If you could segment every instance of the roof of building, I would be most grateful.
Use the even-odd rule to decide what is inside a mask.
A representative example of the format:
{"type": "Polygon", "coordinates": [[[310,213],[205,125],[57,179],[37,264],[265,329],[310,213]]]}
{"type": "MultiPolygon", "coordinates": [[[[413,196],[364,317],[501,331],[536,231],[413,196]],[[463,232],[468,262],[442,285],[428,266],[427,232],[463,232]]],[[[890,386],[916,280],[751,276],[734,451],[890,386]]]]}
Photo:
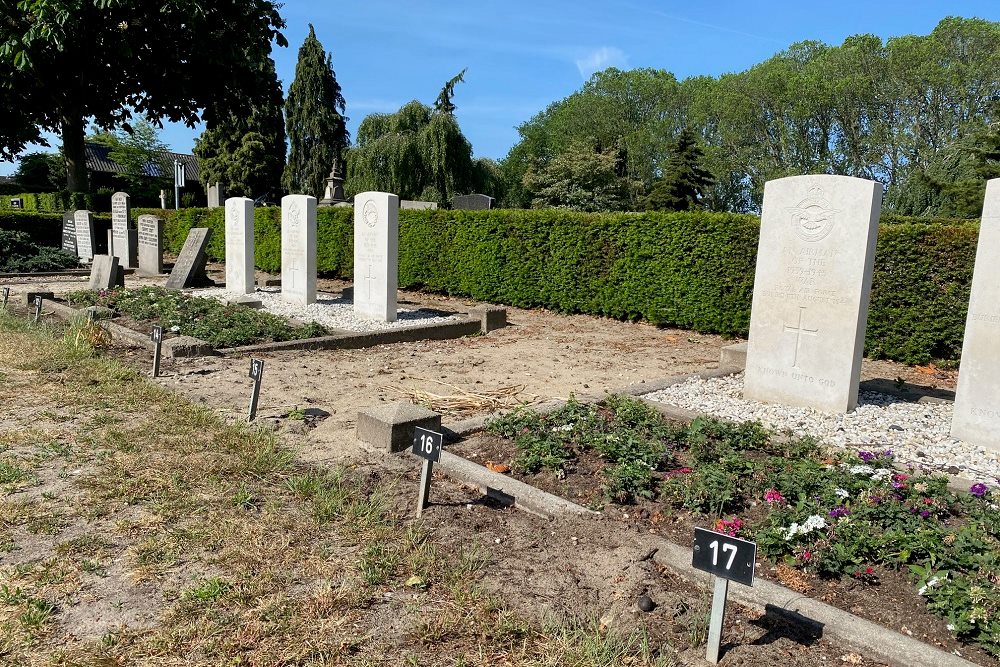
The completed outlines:
{"type": "MultiPolygon", "coordinates": [[[[165,174],[162,165],[152,164],[147,165],[147,175],[171,178],[170,167],[176,159],[185,165],[185,179],[189,181],[200,182],[200,175],[197,158],[193,155],[176,153],[168,151],[162,151],[164,161],[168,166],[165,174]]],[[[109,157],[110,148],[101,144],[86,142],[85,147],[86,166],[89,171],[118,174],[124,171],[120,165],[109,157]]]]}

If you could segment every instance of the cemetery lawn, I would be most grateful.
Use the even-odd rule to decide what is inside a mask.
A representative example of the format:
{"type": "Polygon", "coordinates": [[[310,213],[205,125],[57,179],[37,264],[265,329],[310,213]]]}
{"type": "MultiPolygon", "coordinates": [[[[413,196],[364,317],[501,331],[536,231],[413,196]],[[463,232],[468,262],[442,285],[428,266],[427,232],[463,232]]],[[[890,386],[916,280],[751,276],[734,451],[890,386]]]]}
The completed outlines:
{"type": "MultiPolygon", "coordinates": [[[[642,536],[623,536],[618,525],[547,521],[483,501],[477,493],[436,477],[432,507],[422,522],[411,521],[418,472],[411,462],[396,458],[325,468],[305,464],[273,431],[230,422],[156,385],[87,341],[100,341],[84,322],[68,328],[33,325],[0,311],[0,398],[8,408],[0,417],[0,663],[23,665],[386,665],[640,667],[702,664],[709,594],[650,562],[642,536]],[[648,617],[629,610],[639,589],[654,594],[660,607],[648,617]]],[[[846,663],[871,667],[874,663],[774,619],[733,605],[727,619],[727,636],[736,643],[725,656],[749,667],[846,663]]]]}
{"type": "Polygon", "coordinates": [[[487,434],[453,446],[453,452],[510,473],[539,487],[689,545],[694,525],[710,528],[755,541],[768,566],[758,573],[897,630],[905,630],[985,664],[999,664],[1000,642],[1000,488],[976,483],[967,494],[949,491],[947,477],[896,466],[891,451],[827,451],[812,440],[769,433],[756,423],[732,424],[701,418],[686,426],[670,422],[637,399],[613,395],[600,404],[585,404],[571,399],[563,408],[544,416],[523,407],[488,423],[487,434]]]}
{"type": "Polygon", "coordinates": [[[100,306],[111,308],[117,315],[127,318],[126,326],[147,333],[157,324],[163,327],[165,334],[175,333],[184,336],[191,336],[204,340],[218,348],[319,337],[329,333],[325,328],[314,322],[298,327],[292,326],[284,319],[273,314],[238,305],[225,305],[215,299],[189,296],[180,292],[153,286],[137,288],[93,291],[83,290],[67,293],[66,298],[71,305],[79,307],[100,306]]]}

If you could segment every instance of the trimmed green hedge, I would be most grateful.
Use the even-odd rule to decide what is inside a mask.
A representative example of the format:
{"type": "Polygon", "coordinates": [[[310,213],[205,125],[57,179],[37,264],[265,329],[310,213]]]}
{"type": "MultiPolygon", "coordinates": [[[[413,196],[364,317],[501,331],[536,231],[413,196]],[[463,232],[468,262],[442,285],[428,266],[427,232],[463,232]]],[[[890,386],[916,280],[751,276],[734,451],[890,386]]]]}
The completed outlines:
{"type": "MultiPolygon", "coordinates": [[[[487,302],[646,321],[724,335],[745,335],[748,329],[760,221],[754,216],[697,212],[675,213],[583,214],[558,210],[430,211],[400,211],[399,287],[467,296],[487,302]]],[[[888,217],[879,232],[866,346],[867,356],[922,364],[934,359],[957,360],[960,355],[978,232],[977,221],[931,221],[888,217]]],[[[353,271],[352,208],[321,208],[318,213],[318,270],[323,274],[350,279],[353,271]]],[[[178,253],[191,227],[207,226],[215,230],[207,252],[213,260],[224,260],[224,211],[220,209],[133,209],[134,217],[147,212],[166,218],[165,245],[170,252],[178,253]]],[[[280,208],[268,207],[255,209],[256,265],[263,271],[280,272],[280,208]]],[[[57,238],[61,217],[20,213],[14,216],[22,232],[27,222],[50,218],[57,238]]],[[[9,215],[0,211],[0,228],[8,228],[9,215]]]]}
{"type": "Polygon", "coordinates": [[[0,211],[18,211],[19,209],[12,208],[10,202],[11,198],[21,198],[25,201],[23,211],[46,213],[61,213],[67,210],[85,209],[93,211],[110,212],[111,193],[84,193],[64,191],[58,192],[36,193],[22,193],[0,196],[0,211]]]}
{"type": "MultiPolygon", "coordinates": [[[[62,214],[43,213],[8,209],[0,211],[0,230],[17,231],[27,233],[32,241],[40,246],[61,247],[62,237],[62,214]]],[[[94,215],[95,221],[103,221],[110,225],[110,215],[94,215]]]]}

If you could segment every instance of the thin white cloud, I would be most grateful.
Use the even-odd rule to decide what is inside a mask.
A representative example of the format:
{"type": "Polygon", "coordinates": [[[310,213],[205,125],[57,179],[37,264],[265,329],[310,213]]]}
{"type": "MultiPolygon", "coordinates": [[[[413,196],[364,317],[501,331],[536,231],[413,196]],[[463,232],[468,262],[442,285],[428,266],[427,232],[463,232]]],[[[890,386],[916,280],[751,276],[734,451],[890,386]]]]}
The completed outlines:
{"type": "Polygon", "coordinates": [[[628,57],[623,51],[615,47],[609,47],[605,46],[597,49],[582,57],[574,60],[582,78],[586,80],[594,73],[610,67],[616,67],[624,69],[628,67],[628,57]]]}
{"type": "Polygon", "coordinates": [[[391,113],[399,110],[406,102],[401,102],[397,100],[378,98],[363,98],[356,100],[347,99],[347,111],[349,116],[351,111],[359,111],[375,113],[391,113]]]}

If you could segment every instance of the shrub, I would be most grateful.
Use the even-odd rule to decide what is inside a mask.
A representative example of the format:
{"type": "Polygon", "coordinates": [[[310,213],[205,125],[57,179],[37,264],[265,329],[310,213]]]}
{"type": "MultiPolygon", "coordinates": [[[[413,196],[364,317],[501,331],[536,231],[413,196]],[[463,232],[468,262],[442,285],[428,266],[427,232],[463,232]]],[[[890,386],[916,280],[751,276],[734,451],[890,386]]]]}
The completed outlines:
{"type": "Polygon", "coordinates": [[[0,228],[0,272],[22,272],[53,271],[79,267],[79,262],[77,257],[58,248],[43,246],[34,243],[28,234],[21,232],[4,231],[0,228]]]}

